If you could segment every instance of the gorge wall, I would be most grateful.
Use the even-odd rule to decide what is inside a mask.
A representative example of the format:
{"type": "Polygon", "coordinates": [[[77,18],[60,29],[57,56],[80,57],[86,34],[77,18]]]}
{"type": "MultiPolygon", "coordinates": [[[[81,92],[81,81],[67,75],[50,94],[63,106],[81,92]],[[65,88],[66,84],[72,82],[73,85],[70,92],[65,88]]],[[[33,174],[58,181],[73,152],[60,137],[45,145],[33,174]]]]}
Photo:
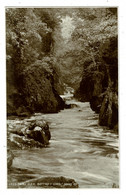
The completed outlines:
{"type": "Polygon", "coordinates": [[[7,59],[6,67],[7,71],[7,114],[12,115],[25,116],[35,112],[57,112],[64,107],[64,103],[59,94],[63,92],[62,84],[59,77],[58,70],[57,62],[53,54],[53,43],[55,38],[53,34],[56,25],[58,25],[58,21],[56,22],[55,10],[46,9],[24,8],[10,8],[6,10],[6,35],[7,45],[6,49],[7,59]],[[52,18],[52,12],[54,13],[52,18]]]}
{"type": "Polygon", "coordinates": [[[118,68],[117,41],[117,37],[113,37],[109,39],[103,44],[101,44],[100,49],[100,59],[96,59],[97,65],[97,67],[92,65],[92,60],[90,59],[86,61],[85,60],[83,75],[80,85],[79,89],[76,91],[75,95],[80,101],[89,102],[92,109],[93,110],[97,113],[99,113],[99,124],[103,126],[107,126],[112,129],[113,129],[118,132],[118,68]]]}
{"type": "Polygon", "coordinates": [[[15,84],[14,80],[13,76],[12,78],[13,72],[8,70],[7,91],[7,111],[8,115],[14,115],[23,116],[36,112],[45,112],[43,113],[52,112],[58,112],[59,110],[64,108],[64,104],[63,100],[59,96],[54,83],[54,77],[52,73],[50,73],[40,65],[41,64],[37,65],[34,64],[34,65],[27,68],[20,75],[15,84]]]}

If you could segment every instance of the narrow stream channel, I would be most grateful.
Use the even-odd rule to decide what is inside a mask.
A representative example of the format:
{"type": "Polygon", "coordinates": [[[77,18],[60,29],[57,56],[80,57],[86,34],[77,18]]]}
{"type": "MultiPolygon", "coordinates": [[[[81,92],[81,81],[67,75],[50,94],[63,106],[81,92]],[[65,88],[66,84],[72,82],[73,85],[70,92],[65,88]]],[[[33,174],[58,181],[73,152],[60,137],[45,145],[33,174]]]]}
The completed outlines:
{"type": "Polygon", "coordinates": [[[25,123],[26,121],[39,120],[44,119],[48,121],[50,126],[51,136],[50,144],[44,148],[36,148],[21,150],[14,150],[13,152],[15,156],[13,163],[13,168],[15,172],[10,173],[10,177],[16,182],[21,182],[22,180],[26,180],[29,175],[34,177],[47,176],[63,176],[74,179],[78,183],[80,188],[108,188],[114,185],[119,186],[119,142],[118,135],[104,127],[98,126],[98,115],[93,112],[90,108],[89,103],[78,102],[75,100],[68,100],[68,103],[74,104],[74,107],[70,109],[64,109],[58,113],[52,114],[44,114],[38,113],[29,118],[21,119],[17,118],[13,120],[8,119],[8,125],[14,128],[14,126],[21,122],[25,123]]]}

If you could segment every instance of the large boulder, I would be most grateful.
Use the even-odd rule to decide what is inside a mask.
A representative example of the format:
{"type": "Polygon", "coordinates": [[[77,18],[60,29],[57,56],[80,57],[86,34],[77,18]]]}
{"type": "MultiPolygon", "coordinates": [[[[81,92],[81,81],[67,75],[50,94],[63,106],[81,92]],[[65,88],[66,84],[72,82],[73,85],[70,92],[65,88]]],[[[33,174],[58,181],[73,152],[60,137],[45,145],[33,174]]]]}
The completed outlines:
{"type": "Polygon", "coordinates": [[[7,70],[7,114],[10,115],[27,116],[30,114],[35,112],[52,113],[58,112],[59,110],[64,109],[64,102],[60,96],[59,95],[57,89],[58,84],[54,83],[57,81],[56,78],[58,76],[53,69],[49,68],[45,68],[49,66],[49,65],[44,66],[41,62],[36,62],[36,64],[33,64],[29,67],[24,68],[22,72],[18,75],[18,79],[17,77],[15,81],[14,79],[14,75],[9,73],[9,70],[7,70]]]}
{"type": "Polygon", "coordinates": [[[24,132],[25,135],[29,138],[34,139],[34,140],[39,142],[45,145],[46,145],[48,144],[51,137],[51,134],[50,133],[48,124],[44,121],[40,122],[39,120],[39,122],[35,122],[30,124],[29,129],[24,132]]]}
{"type": "Polygon", "coordinates": [[[42,65],[38,63],[39,64],[34,64],[29,67],[26,68],[20,76],[19,81],[19,88],[22,95],[23,93],[24,100],[24,104],[30,111],[31,112],[38,112],[51,113],[58,112],[59,110],[64,108],[64,103],[62,99],[58,94],[58,93],[55,88],[53,74],[52,72],[45,69],[42,65]]]}
{"type": "Polygon", "coordinates": [[[24,127],[20,125],[19,124],[19,128],[9,130],[8,135],[8,146],[11,148],[19,148],[36,147],[44,147],[44,146],[49,144],[49,140],[51,139],[51,135],[49,129],[49,125],[44,121],[34,121],[36,122],[31,122],[28,126],[24,127]]]}

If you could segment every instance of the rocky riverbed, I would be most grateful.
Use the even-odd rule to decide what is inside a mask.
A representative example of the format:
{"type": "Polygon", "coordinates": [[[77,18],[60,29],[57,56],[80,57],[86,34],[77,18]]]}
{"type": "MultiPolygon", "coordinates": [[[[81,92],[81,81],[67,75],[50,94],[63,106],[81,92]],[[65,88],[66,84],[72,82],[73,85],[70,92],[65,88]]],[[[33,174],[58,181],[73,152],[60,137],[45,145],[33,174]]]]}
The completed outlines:
{"type": "Polygon", "coordinates": [[[8,118],[8,131],[15,136],[19,136],[22,138],[28,139],[30,144],[23,144],[18,140],[19,145],[9,145],[10,157],[10,164],[8,170],[8,188],[74,188],[78,187],[83,188],[106,188],[119,187],[119,145],[118,134],[108,128],[99,126],[98,123],[98,115],[90,109],[89,103],[78,102],[67,97],[66,105],[74,105],[69,108],[65,109],[58,113],[48,114],[36,113],[30,117],[22,118],[8,118]],[[19,129],[28,129],[23,132],[34,131],[40,128],[37,124],[42,123],[49,131],[51,135],[51,138],[47,144],[43,144],[24,135],[23,136],[13,132],[20,132],[19,129]],[[31,126],[33,130],[29,130],[31,126]],[[42,185],[36,185],[40,183],[42,185]],[[49,130],[47,127],[48,123],[49,130]]]}

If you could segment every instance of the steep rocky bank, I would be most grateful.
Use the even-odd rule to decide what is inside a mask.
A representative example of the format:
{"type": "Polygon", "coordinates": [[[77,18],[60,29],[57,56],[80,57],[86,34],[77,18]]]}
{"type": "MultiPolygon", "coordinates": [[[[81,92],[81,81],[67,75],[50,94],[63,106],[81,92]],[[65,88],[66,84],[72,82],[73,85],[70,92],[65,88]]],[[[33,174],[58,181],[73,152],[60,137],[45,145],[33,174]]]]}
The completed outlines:
{"type": "Polygon", "coordinates": [[[6,10],[6,39],[7,43],[6,52],[7,82],[7,114],[10,115],[26,116],[30,114],[35,112],[39,112],[50,113],[57,112],[64,107],[64,103],[58,94],[62,93],[63,88],[61,86],[59,75],[58,64],[56,59],[53,53],[53,47],[55,26],[58,25],[58,21],[54,22],[56,19],[55,13],[53,13],[53,17],[50,9],[38,9],[30,8],[32,9],[24,8],[20,9],[16,8],[16,9],[11,8],[6,10]]]}
{"type": "Polygon", "coordinates": [[[7,111],[8,115],[11,115],[26,116],[31,113],[37,112],[41,112],[48,113],[58,112],[59,110],[64,108],[64,102],[58,94],[57,90],[55,89],[56,84],[54,82],[53,73],[48,71],[43,67],[39,64],[40,65],[33,65],[29,67],[31,68],[27,67],[21,74],[15,84],[14,82],[14,78],[12,77],[13,73],[12,71],[8,70],[7,90],[8,94],[7,101],[7,111]]]}
{"type": "Polygon", "coordinates": [[[112,37],[103,44],[101,45],[100,49],[100,53],[101,59],[97,60],[96,59],[97,65],[98,66],[94,68],[92,60],[89,60],[85,61],[83,75],[80,85],[79,89],[76,91],[75,96],[76,97],[81,101],[86,102],[90,102],[90,107],[91,105],[92,110],[99,114],[99,124],[105,126],[107,126],[117,131],[118,131],[118,70],[117,41],[117,37],[112,37]]]}

